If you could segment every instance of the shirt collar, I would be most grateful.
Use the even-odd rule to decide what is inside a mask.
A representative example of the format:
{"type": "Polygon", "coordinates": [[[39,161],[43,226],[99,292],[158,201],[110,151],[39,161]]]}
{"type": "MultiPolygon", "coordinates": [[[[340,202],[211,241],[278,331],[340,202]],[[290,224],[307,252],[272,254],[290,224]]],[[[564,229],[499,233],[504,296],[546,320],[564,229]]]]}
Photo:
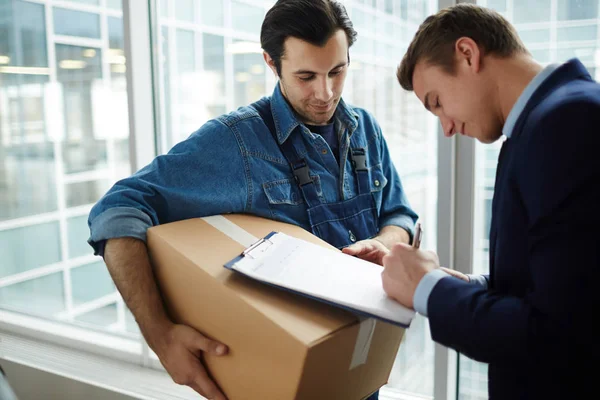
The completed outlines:
{"type": "Polygon", "coordinates": [[[503,128],[503,133],[508,139],[512,136],[515,125],[520,115],[535,92],[542,84],[559,66],[559,64],[550,64],[537,74],[526,87],[509,113],[503,128]]]}
{"type": "MultiPolygon", "coordinates": [[[[280,144],[286,140],[297,126],[302,125],[302,123],[297,117],[295,113],[285,98],[281,90],[279,81],[275,87],[271,100],[271,109],[274,121],[277,137],[280,144]]],[[[358,114],[349,106],[341,98],[334,115],[334,120],[338,120],[347,126],[351,132],[355,130],[358,124],[358,114]]]]}

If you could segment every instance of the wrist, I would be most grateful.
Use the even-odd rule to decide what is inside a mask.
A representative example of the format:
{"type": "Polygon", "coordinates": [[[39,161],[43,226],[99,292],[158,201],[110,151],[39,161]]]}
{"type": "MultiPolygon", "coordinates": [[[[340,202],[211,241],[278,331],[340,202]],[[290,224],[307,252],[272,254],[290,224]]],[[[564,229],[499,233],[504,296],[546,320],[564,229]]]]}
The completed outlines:
{"type": "Polygon", "coordinates": [[[161,349],[166,347],[169,340],[169,333],[175,325],[171,320],[165,317],[165,318],[157,321],[155,320],[151,321],[143,327],[140,325],[141,331],[149,347],[158,355],[161,353],[161,349]]]}

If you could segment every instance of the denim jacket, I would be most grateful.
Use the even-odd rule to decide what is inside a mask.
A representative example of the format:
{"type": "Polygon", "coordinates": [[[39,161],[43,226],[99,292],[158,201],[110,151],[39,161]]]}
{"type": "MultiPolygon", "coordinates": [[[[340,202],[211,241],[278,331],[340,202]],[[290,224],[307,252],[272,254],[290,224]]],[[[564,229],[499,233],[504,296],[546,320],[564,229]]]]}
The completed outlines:
{"type": "Polygon", "coordinates": [[[364,135],[367,146],[368,163],[370,167],[371,185],[379,218],[379,228],[389,225],[399,226],[412,234],[417,216],[409,205],[379,126],[373,117],[363,109],[348,106],[341,99],[334,115],[334,124],[340,140],[339,164],[324,138],[309,131],[298,119],[277,85],[272,96],[207,122],[187,139],[174,146],[167,154],[158,156],[148,165],[129,177],[119,181],[104,195],[92,209],[88,219],[91,235],[88,241],[97,254],[102,253],[104,240],[121,237],[132,237],[145,241],[147,229],[155,225],[191,218],[230,213],[244,213],[294,224],[310,231],[306,205],[290,168],[278,145],[292,135],[301,135],[305,150],[304,156],[314,177],[318,195],[324,203],[333,203],[357,197],[358,188],[348,152],[350,135],[364,135]],[[271,106],[276,131],[274,136],[257,113],[257,107],[264,106],[265,102],[271,106]]]}

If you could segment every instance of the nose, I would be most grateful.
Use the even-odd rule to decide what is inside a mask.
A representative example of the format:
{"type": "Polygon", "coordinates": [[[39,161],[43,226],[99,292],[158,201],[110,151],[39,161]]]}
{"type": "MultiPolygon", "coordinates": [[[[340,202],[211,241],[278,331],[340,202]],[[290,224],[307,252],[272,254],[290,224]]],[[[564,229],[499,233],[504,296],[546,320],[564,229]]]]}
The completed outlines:
{"type": "Polygon", "coordinates": [[[333,95],[333,83],[329,76],[317,81],[317,86],[315,89],[315,98],[320,101],[324,103],[328,102],[332,99],[333,95]]]}
{"type": "Polygon", "coordinates": [[[442,125],[443,130],[446,137],[450,137],[454,135],[454,130],[455,124],[451,119],[444,116],[439,116],[440,121],[442,125]]]}

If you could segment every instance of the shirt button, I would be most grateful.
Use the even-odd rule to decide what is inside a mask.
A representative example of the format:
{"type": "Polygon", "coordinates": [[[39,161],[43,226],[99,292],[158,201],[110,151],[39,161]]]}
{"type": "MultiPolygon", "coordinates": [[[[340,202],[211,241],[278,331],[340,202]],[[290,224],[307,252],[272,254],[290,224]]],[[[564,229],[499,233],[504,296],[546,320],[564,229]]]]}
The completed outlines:
{"type": "Polygon", "coordinates": [[[375,180],[374,183],[375,186],[378,187],[380,186],[380,182],[379,180],[375,180]]]}
{"type": "Polygon", "coordinates": [[[323,155],[327,154],[328,150],[327,152],[327,149],[322,149],[322,154],[325,154],[323,155]]]}
{"type": "Polygon", "coordinates": [[[349,231],[349,237],[350,241],[354,243],[355,241],[356,243],[356,238],[352,231],[349,230],[348,233],[349,231]]]}

